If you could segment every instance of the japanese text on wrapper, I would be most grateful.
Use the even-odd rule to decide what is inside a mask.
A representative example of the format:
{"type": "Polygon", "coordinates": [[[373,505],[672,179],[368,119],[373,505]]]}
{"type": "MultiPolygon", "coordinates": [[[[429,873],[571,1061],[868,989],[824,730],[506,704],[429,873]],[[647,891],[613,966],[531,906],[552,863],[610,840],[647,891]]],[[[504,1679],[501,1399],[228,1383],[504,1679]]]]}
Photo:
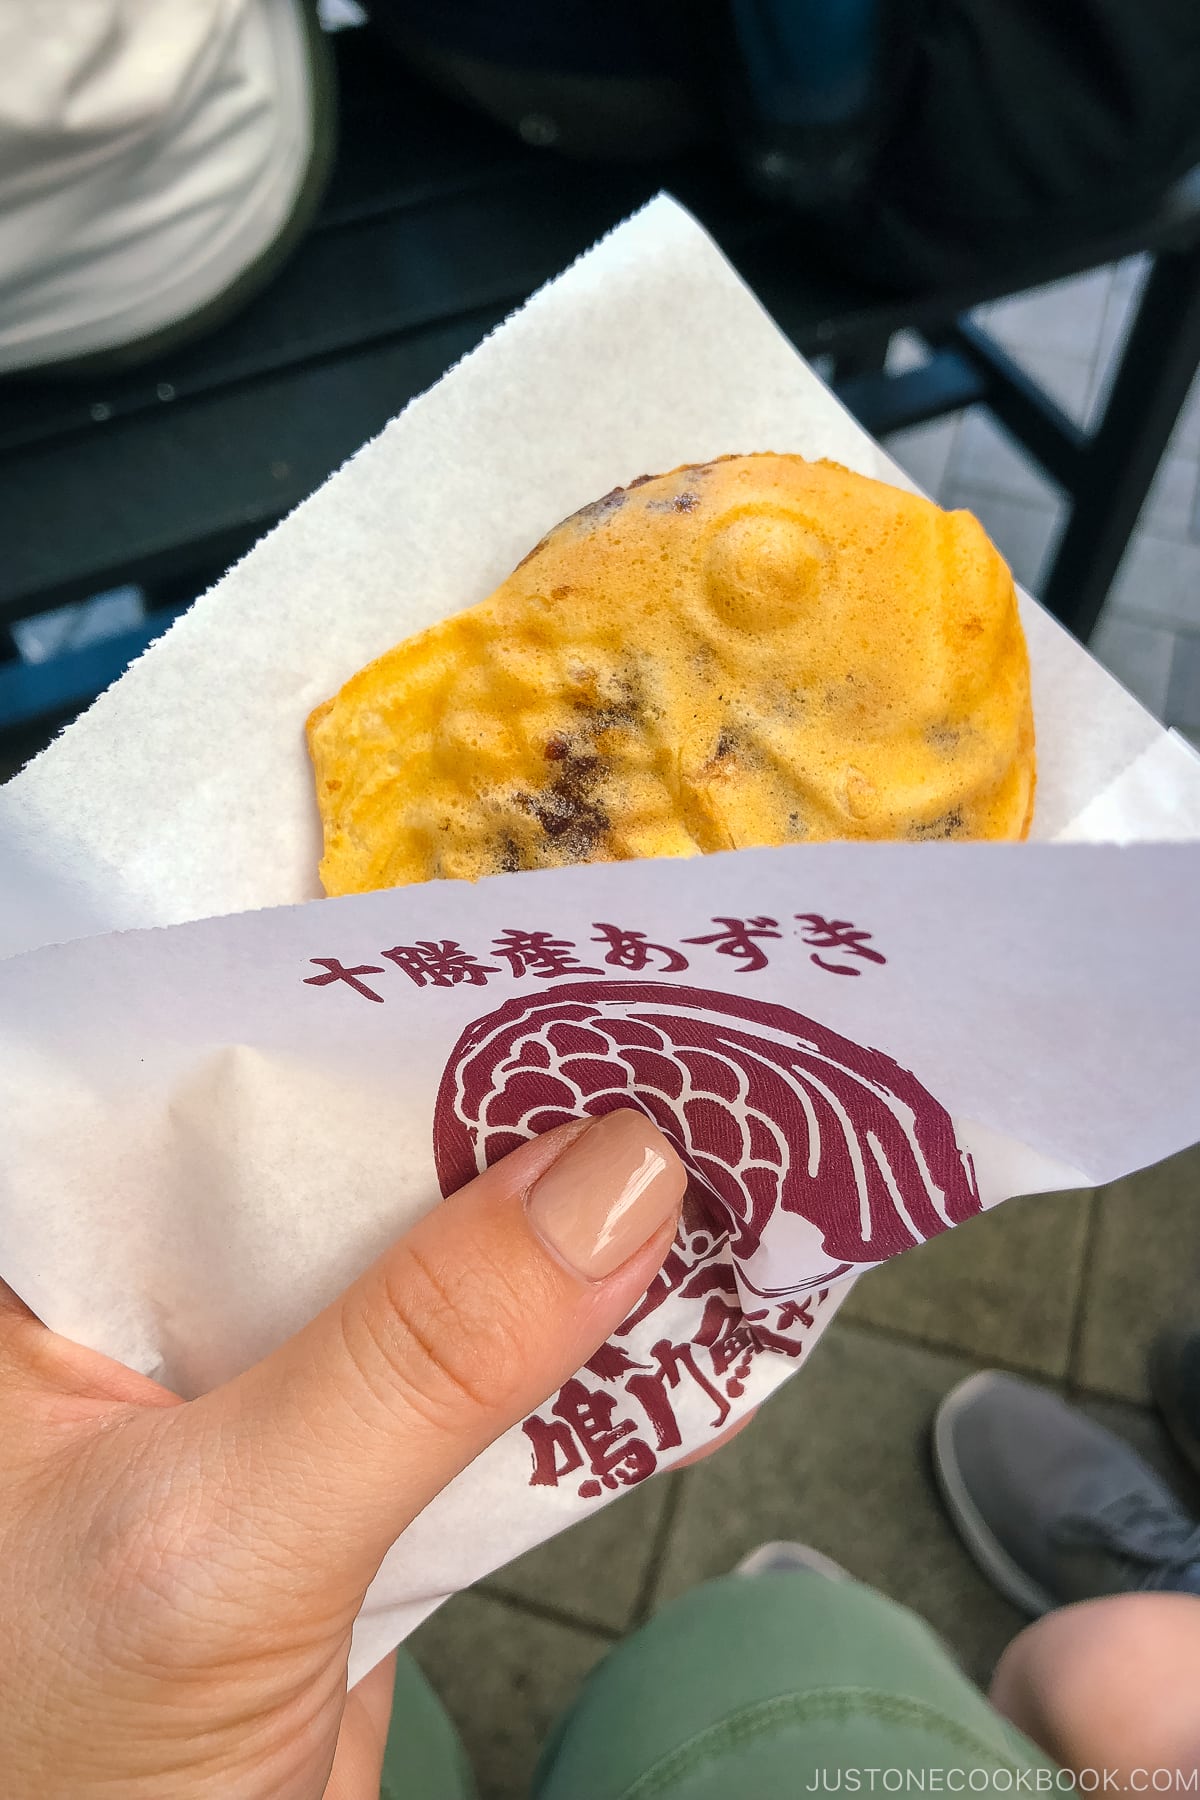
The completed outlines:
{"type": "Polygon", "coordinates": [[[678,1344],[664,1337],[638,1359],[610,1340],[575,1377],[565,1383],[547,1407],[527,1418],[521,1426],[532,1452],[532,1487],[557,1487],[569,1481],[582,1500],[635,1485],[656,1471],[661,1457],[681,1448],[683,1439],[678,1413],[685,1393],[700,1401],[703,1431],[715,1435],[725,1427],[744,1392],[756,1356],[770,1350],[799,1358],[814,1324],[814,1311],[827,1297],[828,1289],[819,1293],[767,1306],[746,1315],[731,1297],[713,1293],[705,1302],[700,1325],[690,1340],[678,1344]]]}
{"type": "Polygon", "coordinates": [[[377,951],[379,962],[347,963],[328,955],[308,959],[317,972],[301,978],[313,988],[345,987],[369,1002],[384,1003],[390,972],[397,971],[418,989],[487,985],[494,979],[531,977],[545,980],[602,975],[611,971],[674,974],[689,969],[698,949],[704,956],[725,958],[732,971],[749,976],[768,968],[774,948],[788,938],[798,939],[813,966],[835,976],[858,977],[868,965],[884,965],[887,959],[872,943],[872,933],[848,921],[810,912],[796,914],[784,925],[765,914],[743,918],[722,915],[709,920],[712,929],[681,938],[677,944],[652,941],[647,932],[606,921],[593,921],[591,936],[583,946],[542,929],[503,928],[484,953],[451,939],[425,939],[377,951]],[[682,945],[694,952],[690,960],[682,945]]]}

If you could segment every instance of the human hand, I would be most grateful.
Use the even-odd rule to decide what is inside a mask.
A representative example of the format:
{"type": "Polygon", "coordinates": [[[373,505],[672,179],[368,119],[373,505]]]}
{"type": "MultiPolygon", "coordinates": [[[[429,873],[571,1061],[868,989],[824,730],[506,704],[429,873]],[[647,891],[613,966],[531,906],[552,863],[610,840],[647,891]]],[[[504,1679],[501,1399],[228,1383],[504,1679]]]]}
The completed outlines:
{"type": "Polygon", "coordinates": [[[220,1389],[188,1403],[121,1365],[52,1334],[10,1293],[0,1303],[0,1761],[9,1800],[376,1800],[390,1708],[391,1658],[346,1697],[347,1655],[354,1618],[384,1553],[420,1510],[490,1442],[536,1407],[595,1352],[648,1286],[673,1239],[686,1173],[667,1141],[642,1114],[624,1110],[597,1121],[575,1122],[521,1147],[430,1213],[313,1322],[266,1359],[220,1389]]]}

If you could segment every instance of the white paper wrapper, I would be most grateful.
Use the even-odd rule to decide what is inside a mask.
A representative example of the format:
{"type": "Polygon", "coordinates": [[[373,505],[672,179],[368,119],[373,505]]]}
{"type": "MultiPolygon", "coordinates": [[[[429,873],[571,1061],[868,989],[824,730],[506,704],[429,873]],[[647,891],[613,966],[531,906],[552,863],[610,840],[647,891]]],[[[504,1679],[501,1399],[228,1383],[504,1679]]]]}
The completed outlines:
{"type": "Polygon", "coordinates": [[[1200,869],[1200,766],[1031,602],[1024,607],[1034,673],[1040,781],[1034,846],[820,846],[442,884],[314,905],[319,833],[301,730],[306,713],[364,662],[407,633],[484,596],[555,521],[635,474],[764,447],[834,457],[869,474],[905,480],[815,379],[687,214],[660,199],[545,290],[273,532],[0,798],[0,1113],[0,1270],[51,1325],[196,1393],[279,1343],[486,1155],[570,1112],[633,1100],[659,1116],[692,1161],[697,1194],[667,1272],[625,1333],[533,1419],[492,1447],[424,1513],[387,1558],[359,1622],[351,1674],[358,1677],[450,1591],[467,1584],[725,1427],[794,1369],[858,1271],[1015,1192],[1110,1179],[1200,1137],[1200,970],[1193,919],[1200,869]],[[444,943],[475,958],[476,978],[449,983],[444,943]],[[505,933],[548,933],[541,962],[505,933]]]}

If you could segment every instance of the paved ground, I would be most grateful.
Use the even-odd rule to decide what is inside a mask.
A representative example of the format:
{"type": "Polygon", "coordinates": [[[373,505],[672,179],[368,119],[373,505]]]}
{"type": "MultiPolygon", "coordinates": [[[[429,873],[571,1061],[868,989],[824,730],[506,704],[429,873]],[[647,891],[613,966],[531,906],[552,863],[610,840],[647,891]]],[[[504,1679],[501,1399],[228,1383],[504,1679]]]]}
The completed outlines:
{"type": "Polygon", "coordinates": [[[931,1620],[981,1682],[1021,1620],[983,1581],[944,1522],[929,1478],[926,1439],[931,1412],[948,1386],[978,1367],[997,1364],[1057,1385],[1153,1458],[1194,1506],[1200,1501],[1155,1424],[1145,1385],[1145,1350],[1156,1326],[1194,1306],[1200,1267],[1200,1148],[1102,1192],[1019,1199],[864,1278],[802,1372],[772,1400],[742,1438],[700,1467],[652,1482],[448,1604],[419,1630],[410,1644],[459,1725],[474,1758],[485,1800],[524,1796],[538,1745],[583,1676],[614,1640],[684,1588],[728,1567],[760,1540],[790,1536],[810,1541],[931,1620]]]}

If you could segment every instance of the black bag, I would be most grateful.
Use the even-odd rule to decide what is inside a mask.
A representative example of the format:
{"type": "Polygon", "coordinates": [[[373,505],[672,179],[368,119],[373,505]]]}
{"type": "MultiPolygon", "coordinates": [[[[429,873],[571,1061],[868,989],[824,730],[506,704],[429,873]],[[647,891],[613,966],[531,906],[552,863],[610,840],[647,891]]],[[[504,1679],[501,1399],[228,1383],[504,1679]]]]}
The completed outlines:
{"type": "Polygon", "coordinates": [[[887,62],[878,67],[868,127],[869,152],[861,157],[855,191],[815,208],[824,240],[859,271],[893,285],[938,287],[982,268],[1035,259],[1065,239],[1133,226],[1154,209],[1172,183],[1200,161],[1200,0],[923,0],[911,0],[891,15],[887,62]]]}
{"type": "Polygon", "coordinates": [[[1067,238],[1132,225],[1200,158],[1200,0],[609,0],[505,0],[370,0],[373,13],[429,76],[540,144],[587,156],[661,155],[722,134],[752,184],[800,213],[827,253],[888,286],[939,286],[990,263],[1008,267],[1067,238]]]}

